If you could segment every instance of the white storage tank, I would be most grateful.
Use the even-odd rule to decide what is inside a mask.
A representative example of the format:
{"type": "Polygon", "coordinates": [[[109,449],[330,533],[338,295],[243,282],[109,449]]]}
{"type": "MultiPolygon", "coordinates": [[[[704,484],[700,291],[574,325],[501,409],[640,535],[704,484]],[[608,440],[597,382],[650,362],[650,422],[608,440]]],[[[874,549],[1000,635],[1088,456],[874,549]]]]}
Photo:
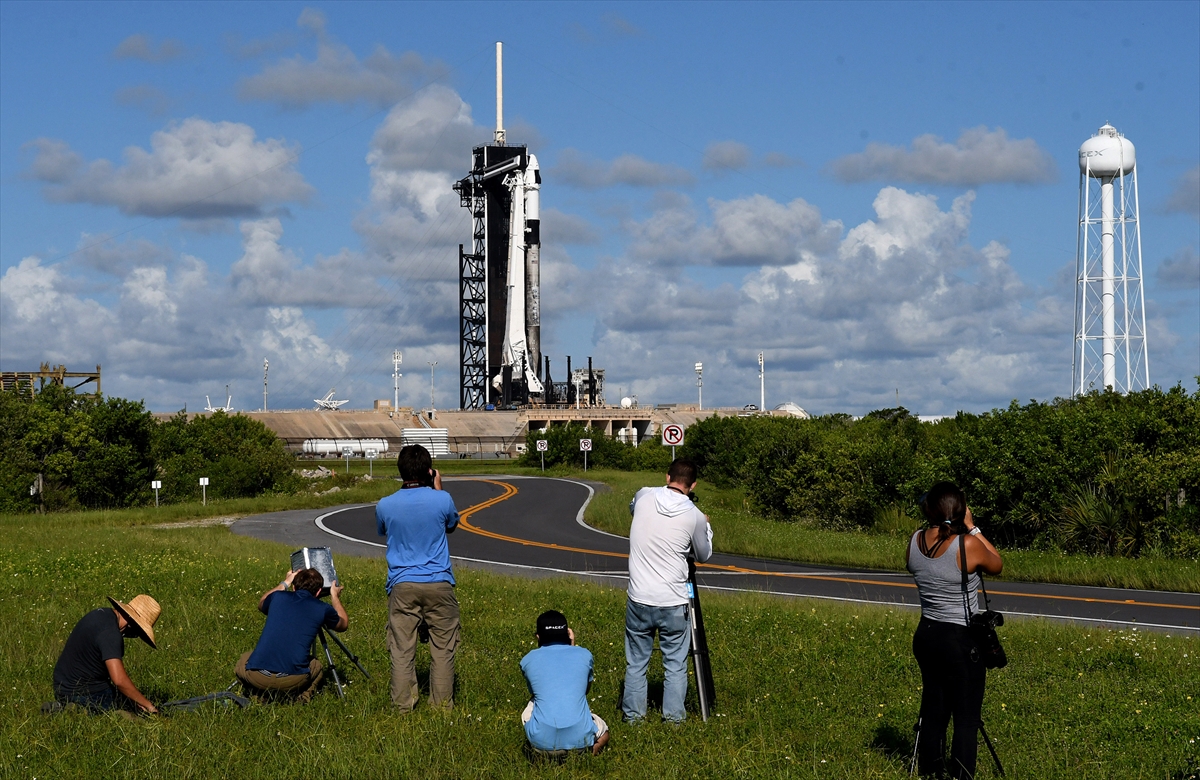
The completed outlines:
{"type": "Polygon", "coordinates": [[[372,449],[381,454],[388,451],[388,443],[386,439],[308,439],[303,442],[302,453],[316,455],[332,455],[341,456],[345,448],[349,448],[353,456],[363,456],[368,449],[372,449]]]}

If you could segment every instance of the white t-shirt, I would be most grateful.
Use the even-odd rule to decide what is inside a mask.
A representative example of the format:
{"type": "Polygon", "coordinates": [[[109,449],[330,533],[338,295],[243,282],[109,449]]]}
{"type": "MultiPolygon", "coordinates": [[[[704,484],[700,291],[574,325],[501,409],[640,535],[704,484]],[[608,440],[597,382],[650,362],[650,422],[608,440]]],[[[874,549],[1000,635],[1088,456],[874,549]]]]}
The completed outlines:
{"type": "Polygon", "coordinates": [[[628,599],[643,605],[665,607],[687,604],[687,555],[693,551],[697,562],[707,561],[712,555],[712,529],[706,518],[686,496],[665,487],[640,489],[631,503],[632,523],[630,534],[629,578],[628,599]]]}

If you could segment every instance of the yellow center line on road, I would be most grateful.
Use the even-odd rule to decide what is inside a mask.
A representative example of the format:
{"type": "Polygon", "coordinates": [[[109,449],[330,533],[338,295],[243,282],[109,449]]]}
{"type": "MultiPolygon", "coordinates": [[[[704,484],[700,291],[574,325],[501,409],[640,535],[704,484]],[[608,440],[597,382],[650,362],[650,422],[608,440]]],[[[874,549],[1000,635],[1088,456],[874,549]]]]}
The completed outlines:
{"type": "MultiPolygon", "coordinates": [[[[478,512],[518,494],[518,489],[509,483],[487,479],[470,479],[496,485],[505,490],[501,495],[467,508],[461,512],[459,525],[469,532],[497,540],[528,546],[609,557],[628,558],[628,554],[562,545],[519,538],[483,529],[469,522],[468,518],[478,512]]],[[[916,588],[914,583],[855,578],[819,574],[767,571],[731,565],[698,563],[696,568],[717,570],[750,575],[816,580],[904,588],[916,588]]],[[[1200,611],[1200,595],[1196,605],[1158,603],[1123,599],[1109,599],[993,590],[991,594],[1027,598],[1169,608],[1200,611]]]]}

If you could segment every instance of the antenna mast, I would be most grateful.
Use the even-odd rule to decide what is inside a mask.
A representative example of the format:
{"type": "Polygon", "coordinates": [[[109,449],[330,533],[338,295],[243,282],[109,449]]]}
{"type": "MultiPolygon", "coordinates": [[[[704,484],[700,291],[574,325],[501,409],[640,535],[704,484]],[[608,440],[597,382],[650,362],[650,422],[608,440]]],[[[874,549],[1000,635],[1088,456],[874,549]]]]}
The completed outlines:
{"type": "Polygon", "coordinates": [[[760,400],[759,411],[765,411],[765,377],[764,354],[761,350],[758,354],[759,373],[760,383],[760,400]]]}
{"type": "Polygon", "coordinates": [[[398,380],[402,375],[399,370],[402,360],[402,354],[400,350],[394,350],[393,355],[393,359],[394,371],[393,375],[394,383],[394,393],[393,412],[398,409],[398,380]]]}
{"type": "Polygon", "coordinates": [[[496,128],[494,134],[494,143],[501,146],[505,145],[506,140],[506,136],[503,124],[503,87],[502,64],[502,42],[496,42],[496,128]]]}
{"type": "Polygon", "coordinates": [[[268,371],[269,365],[268,360],[264,357],[264,375],[263,398],[263,412],[268,411],[268,371]]]}

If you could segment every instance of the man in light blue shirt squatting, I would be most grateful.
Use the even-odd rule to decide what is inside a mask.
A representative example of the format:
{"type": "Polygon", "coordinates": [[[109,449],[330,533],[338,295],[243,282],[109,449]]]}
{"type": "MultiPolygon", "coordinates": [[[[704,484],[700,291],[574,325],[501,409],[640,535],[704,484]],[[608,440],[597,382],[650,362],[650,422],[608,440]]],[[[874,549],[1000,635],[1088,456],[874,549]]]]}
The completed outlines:
{"type": "Polygon", "coordinates": [[[429,452],[419,445],[408,445],[400,451],[397,462],[404,486],[400,490],[379,502],[376,509],[377,533],[387,537],[388,644],[392,665],[391,694],[393,703],[403,712],[412,711],[418,698],[418,685],[415,668],[418,627],[423,623],[427,626],[431,656],[430,679],[430,698],[434,706],[449,709],[453,707],[454,658],[460,637],[459,607],[454,591],[455,580],[451,569],[447,536],[457,526],[459,516],[451,496],[442,490],[440,474],[433,469],[429,452]]]}
{"type": "Polygon", "coordinates": [[[549,752],[590,749],[594,755],[599,754],[609,741],[608,727],[603,720],[590,712],[586,696],[593,678],[593,658],[589,650],[574,645],[574,635],[562,613],[552,610],[538,616],[535,634],[539,647],[525,655],[520,662],[520,667],[528,682],[532,698],[522,714],[522,721],[530,744],[537,750],[549,752]]]}

